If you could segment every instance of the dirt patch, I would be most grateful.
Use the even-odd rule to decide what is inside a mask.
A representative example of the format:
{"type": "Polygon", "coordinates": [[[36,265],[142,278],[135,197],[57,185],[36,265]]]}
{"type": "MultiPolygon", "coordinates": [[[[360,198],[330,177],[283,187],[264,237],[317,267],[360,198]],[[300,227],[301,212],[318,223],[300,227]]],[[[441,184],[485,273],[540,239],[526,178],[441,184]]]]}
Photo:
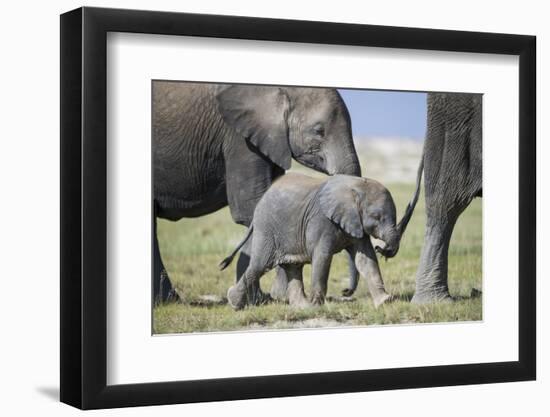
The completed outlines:
{"type": "Polygon", "coordinates": [[[340,327],[344,325],[349,325],[349,323],[344,323],[334,320],[322,318],[313,318],[299,321],[289,321],[283,320],[277,321],[273,323],[268,326],[264,325],[254,324],[249,327],[253,330],[264,329],[288,329],[311,328],[321,328],[340,327]]]}

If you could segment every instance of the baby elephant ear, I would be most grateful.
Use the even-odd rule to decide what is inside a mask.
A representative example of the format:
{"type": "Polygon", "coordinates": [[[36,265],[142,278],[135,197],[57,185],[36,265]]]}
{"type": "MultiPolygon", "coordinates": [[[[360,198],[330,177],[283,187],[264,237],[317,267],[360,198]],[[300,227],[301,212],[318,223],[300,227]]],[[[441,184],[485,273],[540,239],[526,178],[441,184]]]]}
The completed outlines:
{"type": "Polygon", "coordinates": [[[238,85],[231,85],[218,93],[217,97],[219,110],[225,122],[232,127],[241,135],[252,144],[265,156],[284,170],[289,170],[291,163],[291,152],[289,144],[287,118],[289,106],[288,96],[281,88],[273,87],[238,85]]]}
{"type": "Polygon", "coordinates": [[[335,175],[328,180],[322,187],[319,198],[321,209],[325,216],[338,225],[347,233],[356,238],[360,238],[364,237],[364,232],[360,214],[360,204],[358,192],[354,187],[354,181],[359,179],[340,175],[335,175]]]}

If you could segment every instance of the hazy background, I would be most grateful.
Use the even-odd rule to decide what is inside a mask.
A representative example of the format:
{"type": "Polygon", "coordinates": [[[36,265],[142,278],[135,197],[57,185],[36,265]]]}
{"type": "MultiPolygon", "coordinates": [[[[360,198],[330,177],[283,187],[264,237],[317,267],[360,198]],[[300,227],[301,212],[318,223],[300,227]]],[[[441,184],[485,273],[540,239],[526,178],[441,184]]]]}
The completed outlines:
{"type": "Polygon", "coordinates": [[[339,91],[349,111],[352,122],[352,131],[357,151],[359,155],[364,176],[374,178],[384,183],[414,183],[419,162],[426,130],[427,113],[426,102],[427,93],[389,91],[340,89],[339,91]]]}

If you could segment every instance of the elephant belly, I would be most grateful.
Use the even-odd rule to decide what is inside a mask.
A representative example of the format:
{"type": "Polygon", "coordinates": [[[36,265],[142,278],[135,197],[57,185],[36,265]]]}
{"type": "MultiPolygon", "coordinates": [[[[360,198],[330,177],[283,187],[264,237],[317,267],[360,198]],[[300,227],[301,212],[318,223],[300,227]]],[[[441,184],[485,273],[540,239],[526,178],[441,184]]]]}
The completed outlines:
{"type": "Polygon", "coordinates": [[[311,262],[311,260],[307,255],[299,254],[286,254],[282,255],[280,260],[278,263],[279,265],[292,264],[296,264],[300,265],[311,262]]]}
{"type": "Polygon", "coordinates": [[[225,190],[225,185],[205,194],[179,198],[172,195],[162,195],[155,196],[155,200],[157,208],[157,217],[175,221],[185,217],[197,217],[209,214],[227,206],[227,198],[225,190]]]}

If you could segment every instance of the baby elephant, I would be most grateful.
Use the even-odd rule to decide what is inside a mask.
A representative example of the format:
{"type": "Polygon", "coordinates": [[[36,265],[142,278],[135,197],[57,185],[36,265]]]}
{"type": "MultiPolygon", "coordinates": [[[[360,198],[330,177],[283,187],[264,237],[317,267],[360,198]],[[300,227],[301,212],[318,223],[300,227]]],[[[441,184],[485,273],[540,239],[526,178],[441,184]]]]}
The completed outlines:
{"type": "Polygon", "coordinates": [[[316,179],[304,175],[289,173],[279,178],[263,196],[255,208],[253,220],[247,234],[230,256],[220,263],[220,268],[225,269],[248,239],[252,237],[249,266],[238,282],[228,290],[227,298],[233,308],[241,309],[247,304],[258,304],[259,280],[262,275],[278,265],[284,268],[288,278],[287,297],[290,304],[300,307],[311,305],[305,296],[302,275],[303,264],[312,263],[311,303],[318,305],[324,303],[327,290],[327,283],[332,256],[345,249],[351,255],[359,272],[367,281],[368,287],[376,307],[390,299],[390,295],[386,292],[380,272],[376,255],[370,240],[372,236],[385,242],[386,246],[381,252],[389,258],[398,252],[400,238],[396,226],[396,209],[389,191],[375,180],[345,175],[337,175],[323,179],[316,179]]]}

